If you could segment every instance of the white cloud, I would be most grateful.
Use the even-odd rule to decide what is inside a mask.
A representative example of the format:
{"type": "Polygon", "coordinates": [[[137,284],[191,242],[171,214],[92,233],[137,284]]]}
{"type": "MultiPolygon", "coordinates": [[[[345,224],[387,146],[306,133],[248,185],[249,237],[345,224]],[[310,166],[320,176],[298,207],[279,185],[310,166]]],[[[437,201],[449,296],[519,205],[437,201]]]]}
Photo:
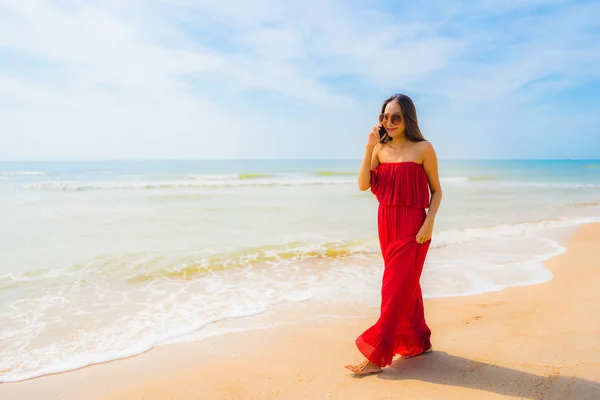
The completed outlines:
{"type": "MultiPolygon", "coordinates": [[[[501,110],[509,114],[541,93],[550,93],[598,76],[599,46],[591,27],[599,27],[593,16],[600,12],[597,5],[585,4],[538,15],[525,12],[541,5],[538,0],[528,0],[508,6],[489,1],[470,8],[459,2],[438,2],[434,10],[421,10],[410,5],[397,15],[375,2],[316,1],[309,3],[294,1],[215,2],[211,0],[85,1],[54,2],[6,0],[0,3],[0,62],[3,49],[26,57],[28,64],[40,63],[37,72],[24,75],[0,68],[0,140],[0,158],[79,158],[248,157],[359,157],[366,130],[370,128],[382,97],[397,90],[406,90],[423,103],[425,124],[437,130],[430,136],[443,135],[444,122],[452,132],[469,125],[465,138],[484,128],[491,118],[503,118],[481,103],[502,102],[501,110]],[[520,16],[490,25],[487,31],[472,21],[485,17],[494,18],[517,10],[524,11],[520,16]]],[[[443,154],[451,156],[454,148],[441,139],[443,154]]]]}

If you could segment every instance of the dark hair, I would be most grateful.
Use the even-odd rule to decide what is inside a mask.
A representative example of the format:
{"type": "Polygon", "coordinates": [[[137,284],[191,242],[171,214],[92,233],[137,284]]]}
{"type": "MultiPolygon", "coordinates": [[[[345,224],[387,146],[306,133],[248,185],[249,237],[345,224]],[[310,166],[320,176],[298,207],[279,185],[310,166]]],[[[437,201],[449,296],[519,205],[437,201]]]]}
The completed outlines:
{"type": "MultiPolygon", "coordinates": [[[[404,134],[407,139],[413,142],[420,142],[426,140],[422,134],[419,127],[418,122],[416,108],[411,98],[403,94],[395,94],[384,101],[381,110],[381,114],[383,114],[387,105],[392,101],[396,101],[401,108],[403,120],[404,120],[405,128],[404,134]]],[[[393,139],[386,133],[379,142],[381,143],[385,143],[393,139]]]]}

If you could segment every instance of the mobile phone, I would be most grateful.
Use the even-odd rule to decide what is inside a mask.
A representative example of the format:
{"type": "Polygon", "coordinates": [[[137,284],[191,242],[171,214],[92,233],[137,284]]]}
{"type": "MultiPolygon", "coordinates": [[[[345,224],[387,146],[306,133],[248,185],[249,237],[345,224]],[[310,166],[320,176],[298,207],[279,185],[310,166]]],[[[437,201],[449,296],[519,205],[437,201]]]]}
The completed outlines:
{"type": "Polygon", "coordinates": [[[386,134],[386,131],[384,127],[382,125],[379,129],[379,136],[381,140],[386,134]]]}

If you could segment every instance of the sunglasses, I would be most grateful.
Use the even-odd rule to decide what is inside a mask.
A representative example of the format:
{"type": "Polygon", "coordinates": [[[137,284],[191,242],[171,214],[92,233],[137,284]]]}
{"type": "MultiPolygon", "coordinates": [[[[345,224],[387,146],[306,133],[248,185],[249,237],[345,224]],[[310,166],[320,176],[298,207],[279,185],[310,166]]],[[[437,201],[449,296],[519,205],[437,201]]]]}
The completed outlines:
{"type": "Polygon", "coordinates": [[[379,122],[381,123],[389,121],[391,124],[396,125],[400,124],[402,122],[403,118],[401,114],[390,114],[392,115],[386,114],[380,114],[379,117],[379,122]]]}

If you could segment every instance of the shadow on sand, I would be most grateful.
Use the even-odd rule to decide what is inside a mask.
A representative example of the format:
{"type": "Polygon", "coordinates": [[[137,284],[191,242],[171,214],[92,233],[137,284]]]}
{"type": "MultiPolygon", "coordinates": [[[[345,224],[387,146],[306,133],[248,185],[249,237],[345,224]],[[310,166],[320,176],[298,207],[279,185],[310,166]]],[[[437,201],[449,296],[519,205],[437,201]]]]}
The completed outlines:
{"type": "Polygon", "coordinates": [[[415,380],[443,385],[464,387],[496,394],[537,400],[558,399],[563,400],[570,399],[579,400],[600,400],[600,383],[576,377],[560,375],[559,370],[549,369],[545,375],[538,375],[509,368],[497,366],[449,354],[442,351],[435,351],[428,354],[408,360],[397,360],[389,367],[377,375],[378,379],[397,380],[415,380]]]}

